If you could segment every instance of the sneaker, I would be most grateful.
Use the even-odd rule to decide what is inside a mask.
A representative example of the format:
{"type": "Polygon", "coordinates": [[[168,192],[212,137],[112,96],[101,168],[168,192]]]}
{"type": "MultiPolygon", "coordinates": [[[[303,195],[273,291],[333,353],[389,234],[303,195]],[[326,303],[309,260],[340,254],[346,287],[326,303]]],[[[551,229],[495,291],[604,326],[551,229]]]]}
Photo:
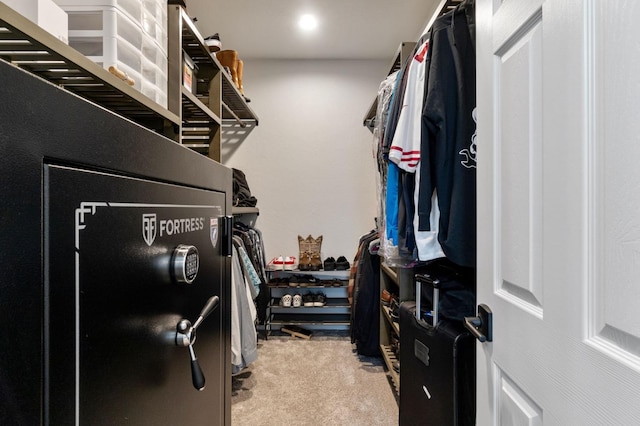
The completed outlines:
{"type": "Polygon", "coordinates": [[[295,294],[292,299],[292,306],[294,307],[298,307],[302,306],[302,296],[299,294],[295,294]]]}
{"type": "Polygon", "coordinates": [[[292,303],[292,296],[289,294],[284,294],[280,300],[280,305],[284,307],[291,307],[292,303]]]}
{"type": "Polygon", "coordinates": [[[314,295],[313,300],[313,306],[319,307],[324,306],[326,301],[326,296],[323,294],[325,293],[318,293],[314,295]]]}
{"type": "Polygon", "coordinates": [[[306,307],[310,307],[314,306],[315,295],[312,293],[308,293],[304,295],[303,294],[302,299],[303,305],[306,307]]]}
{"type": "Polygon", "coordinates": [[[324,262],[323,269],[326,271],[336,270],[336,262],[334,258],[332,257],[328,257],[324,262]]]}
{"type": "Polygon", "coordinates": [[[347,270],[350,268],[350,264],[344,256],[341,256],[337,258],[335,265],[335,269],[338,270],[347,270]]]}
{"type": "Polygon", "coordinates": [[[205,44],[208,48],[210,52],[216,52],[220,51],[222,46],[220,38],[219,33],[216,33],[210,36],[209,36],[204,39],[205,43],[205,44]]]}
{"type": "Polygon", "coordinates": [[[293,256],[288,256],[284,258],[283,269],[287,271],[293,271],[297,266],[296,262],[296,258],[293,256]]]}
{"type": "Polygon", "coordinates": [[[284,268],[284,258],[281,256],[274,258],[270,261],[268,265],[268,269],[273,270],[283,270],[284,268]]]}

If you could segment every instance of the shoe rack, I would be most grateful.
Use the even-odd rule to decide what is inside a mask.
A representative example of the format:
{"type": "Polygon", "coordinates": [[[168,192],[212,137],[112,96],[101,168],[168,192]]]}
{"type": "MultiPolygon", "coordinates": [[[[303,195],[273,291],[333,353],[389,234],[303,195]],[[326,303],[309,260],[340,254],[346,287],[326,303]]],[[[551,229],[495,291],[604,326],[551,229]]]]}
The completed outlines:
{"type": "Polygon", "coordinates": [[[267,335],[272,331],[279,331],[284,325],[295,325],[310,330],[349,330],[350,325],[351,309],[348,300],[348,283],[350,271],[335,270],[333,271],[267,270],[269,277],[270,302],[268,307],[266,328],[267,335]],[[294,295],[298,294],[303,295],[310,292],[315,293],[321,292],[325,294],[326,298],[324,306],[304,307],[285,307],[280,304],[281,298],[286,294],[294,295]],[[305,282],[305,277],[315,279],[316,283],[302,282],[294,285],[290,283],[291,277],[296,277],[305,282]]]}
{"type": "Polygon", "coordinates": [[[168,5],[168,110],[179,116],[179,143],[219,162],[221,161],[221,142],[226,129],[232,129],[236,133],[239,126],[245,136],[258,124],[258,117],[249,106],[229,75],[215,56],[209,50],[193,22],[182,7],[178,5],[168,5]],[[185,52],[195,66],[194,77],[196,82],[190,91],[183,83],[183,72],[185,52]]]}

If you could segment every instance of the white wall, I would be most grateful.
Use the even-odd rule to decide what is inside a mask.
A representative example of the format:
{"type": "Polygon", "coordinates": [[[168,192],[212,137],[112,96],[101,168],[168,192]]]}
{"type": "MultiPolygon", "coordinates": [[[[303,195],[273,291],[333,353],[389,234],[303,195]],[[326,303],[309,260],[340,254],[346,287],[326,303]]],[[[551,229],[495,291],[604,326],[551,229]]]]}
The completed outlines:
{"type": "Polygon", "coordinates": [[[279,255],[298,255],[298,235],[323,236],[322,259],[344,255],[351,262],[357,249],[359,237],[373,228],[376,211],[376,168],[372,153],[372,134],[361,122],[376,94],[378,86],[387,71],[389,61],[351,60],[246,60],[244,67],[244,93],[252,100],[250,104],[260,119],[259,124],[241,144],[226,144],[227,149],[223,151],[223,163],[244,171],[253,194],[257,197],[260,214],[256,226],[263,234],[267,260],[279,255]]]}

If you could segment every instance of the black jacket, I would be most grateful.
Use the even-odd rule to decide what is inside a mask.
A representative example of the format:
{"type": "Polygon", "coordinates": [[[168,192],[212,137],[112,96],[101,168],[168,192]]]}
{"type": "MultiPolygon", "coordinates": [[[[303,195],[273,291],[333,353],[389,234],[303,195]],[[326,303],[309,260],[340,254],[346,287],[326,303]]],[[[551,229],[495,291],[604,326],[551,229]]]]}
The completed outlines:
{"type": "Polygon", "coordinates": [[[473,2],[464,2],[459,7],[437,19],[431,30],[430,47],[428,52],[424,103],[422,120],[420,181],[418,211],[420,231],[429,231],[429,220],[433,190],[437,191],[440,216],[438,239],[447,258],[459,265],[471,267],[476,265],[476,158],[475,133],[476,129],[475,114],[476,101],[475,66],[475,49],[472,24],[469,19],[473,8],[473,2]]]}

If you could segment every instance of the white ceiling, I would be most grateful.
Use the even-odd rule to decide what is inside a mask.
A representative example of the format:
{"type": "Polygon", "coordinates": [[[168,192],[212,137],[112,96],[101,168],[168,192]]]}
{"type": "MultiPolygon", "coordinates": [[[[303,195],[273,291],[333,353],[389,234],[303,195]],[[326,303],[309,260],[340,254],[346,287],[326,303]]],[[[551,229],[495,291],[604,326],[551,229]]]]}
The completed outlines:
{"type": "Polygon", "coordinates": [[[219,32],[223,49],[236,49],[242,58],[331,59],[390,59],[402,41],[416,41],[442,0],[186,0],[188,16],[197,18],[196,24],[203,37],[219,32]],[[297,27],[297,18],[304,13],[314,13],[319,21],[318,27],[314,33],[302,34],[297,27]]]}

